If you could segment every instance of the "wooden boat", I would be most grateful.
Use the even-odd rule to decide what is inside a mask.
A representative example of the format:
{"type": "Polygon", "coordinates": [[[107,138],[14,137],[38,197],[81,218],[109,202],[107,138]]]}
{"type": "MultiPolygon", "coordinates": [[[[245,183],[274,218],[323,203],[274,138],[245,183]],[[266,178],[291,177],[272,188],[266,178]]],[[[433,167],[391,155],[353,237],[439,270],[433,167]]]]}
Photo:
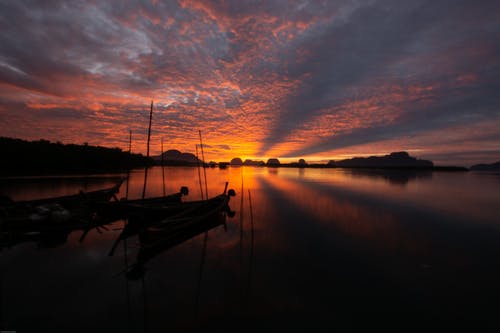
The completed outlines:
{"type": "Polygon", "coordinates": [[[220,195],[204,205],[200,205],[195,209],[188,209],[180,213],[165,219],[143,230],[139,235],[140,244],[142,249],[153,248],[171,238],[174,238],[187,232],[188,233],[193,230],[204,229],[205,224],[212,225],[215,220],[217,225],[223,223],[224,219],[219,218],[225,217],[228,210],[229,195],[220,195]]]}
{"type": "Polygon", "coordinates": [[[78,207],[84,204],[89,204],[95,202],[101,202],[108,201],[114,197],[117,201],[116,195],[124,180],[122,178],[119,183],[109,188],[86,192],[81,190],[76,194],[64,196],[22,201],[11,201],[5,203],[1,206],[9,208],[18,208],[35,207],[54,204],[58,204],[67,209],[78,207]]]}
{"type": "Polygon", "coordinates": [[[233,190],[229,195],[225,193],[204,201],[199,201],[192,205],[188,205],[178,213],[171,215],[160,221],[150,225],[145,230],[146,233],[141,233],[141,242],[145,242],[149,243],[151,242],[145,235],[149,233],[151,235],[160,236],[164,233],[169,233],[180,228],[184,228],[215,216],[228,212],[228,205],[230,198],[234,192],[233,190]]]}
{"type": "Polygon", "coordinates": [[[146,219],[151,218],[156,214],[162,214],[162,211],[173,207],[177,207],[182,201],[182,197],[188,195],[189,191],[187,187],[183,186],[177,193],[159,197],[155,197],[142,199],[124,200],[108,202],[103,202],[97,203],[93,206],[97,214],[108,219],[112,219],[116,220],[125,218],[130,219],[139,218],[146,219]]]}
{"type": "Polygon", "coordinates": [[[122,232],[113,245],[110,251],[109,256],[113,255],[115,249],[119,242],[127,238],[138,234],[147,228],[152,227],[164,227],[167,225],[181,225],[200,218],[206,218],[208,213],[212,212],[219,211],[228,206],[229,198],[235,195],[234,189],[227,191],[227,187],[228,183],[226,183],[224,191],[221,195],[205,200],[187,202],[183,202],[178,204],[168,204],[163,206],[149,207],[141,207],[142,216],[135,215],[131,215],[122,232]]]}
{"type": "Polygon", "coordinates": [[[88,225],[93,216],[92,206],[99,202],[109,201],[113,196],[116,200],[116,195],[123,181],[109,188],[88,192],[80,191],[78,194],[72,195],[49,198],[25,201],[10,202],[5,204],[0,207],[0,231],[28,230],[33,231],[71,230],[81,226],[88,225]]]}
{"type": "Polygon", "coordinates": [[[128,278],[135,279],[143,275],[146,262],[161,253],[196,236],[221,225],[225,225],[226,217],[229,212],[229,198],[235,194],[231,189],[227,194],[225,193],[210,199],[199,205],[182,211],[142,230],[139,234],[140,247],[135,264],[131,266],[127,273],[128,278]]]}

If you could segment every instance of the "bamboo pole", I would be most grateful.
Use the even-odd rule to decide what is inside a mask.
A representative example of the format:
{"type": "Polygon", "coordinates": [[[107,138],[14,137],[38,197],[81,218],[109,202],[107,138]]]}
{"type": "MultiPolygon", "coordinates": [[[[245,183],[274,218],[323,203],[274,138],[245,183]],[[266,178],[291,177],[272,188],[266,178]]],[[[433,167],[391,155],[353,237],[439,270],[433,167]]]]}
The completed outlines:
{"type": "Polygon", "coordinates": [[[202,141],[201,130],[199,130],[200,148],[201,148],[202,158],[203,167],[205,184],[205,189],[206,199],[208,199],[208,192],[207,181],[205,163],[204,152],[203,145],[202,141]]]}
{"type": "MultiPolygon", "coordinates": [[[[147,144],[147,152],[146,156],[149,158],[150,143],[151,127],[152,123],[153,105],[153,99],[151,102],[150,112],[149,123],[148,131],[147,144]]],[[[148,166],[146,166],[144,176],[144,181],[142,195],[142,199],[146,198],[145,197],[146,191],[147,178],[148,172],[148,166]]]]}
{"type": "Polygon", "coordinates": [[[196,154],[197,164],[198,176],[200,189],[201,197],[202,201],[204,199],[202,186],[201,177],[200,168],[199,159],[198,150],[198,146],[196,143],[196,154]]]}
{"type": "Polygon", "coordinates": [[[131,154],[132,136],[132,130],[129,130],[129,146],[128,150],[129,156],[129,165],[127,169],[127,180],[126,189],[125,198],[128,199],[129,189],[130,174],[131,162],[131,154]]]}
{"type": "Polygon", "coordinates": [[[163,146],[163,138],[161,138],[161,157],[162,175],[162,182],[163,192],[163,196],[166,196],[165,181],[164,163],[163,146]]]}

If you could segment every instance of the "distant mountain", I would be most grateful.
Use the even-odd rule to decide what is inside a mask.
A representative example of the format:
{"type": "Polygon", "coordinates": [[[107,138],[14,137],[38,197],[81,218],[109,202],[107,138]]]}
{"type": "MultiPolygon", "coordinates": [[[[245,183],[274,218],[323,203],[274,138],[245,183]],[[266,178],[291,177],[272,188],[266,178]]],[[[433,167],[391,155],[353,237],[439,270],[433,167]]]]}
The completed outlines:
{"type": "Polygon", "coordinates": [[[243,165],[248,166],[265,166],[265,162],[261,161],[260,160],[256,161],[250,159],[246,159],[243,163],[243,165]]]}
{"type": "Polygon", "coordinates": [[[477,171],[500,171],[500,162],[495,162],[497,163],[487,164],[481,164],[473,165],[470,169],[470,170],[477,171]]]}
{"type": "MultiPolygon", "coordinates": [[[[197,159],[195,155],[191,153],[184,153],[177,150],[173,149],[165,152],[163,154],[164,163],[167,165],[195,165],[202,162],[201,160],[197,159]]],[[[160,155],[154,157],[155,161],[160,162],[162,158],[160,153],[160,155]]]]}
{"type": "Polygon", "coordinates": [[[280,161],[276,158],[271,158],[267,161],[266,165],[270,167],[279,167],[280,165],[280,161]]]}
{"type": "Polygon", "coordinates": [[[426,160],[422,160],[412,157],[406,152],[394,152],[384,156],[371,156],[366,158],[358,157],[337,161],[329,161],[327,165],[331,166],[347,168],[433,168],[433,162],[426,160]]]}
{"type": "Polygon", "coordinates": [[[233,166],[242,166],[243,164],[242,160],[240,159],[242,158],[235,157],[237,158],[233,158],[230,162],[230,165],[233,166]]]}
{"type": "Polygon", "coordinates": [[[304,168],[308,166],[307,162],[303,159],[299,159],[298,162],[293,162],[289,163],[289,166],[293,167],[304,168]]]}

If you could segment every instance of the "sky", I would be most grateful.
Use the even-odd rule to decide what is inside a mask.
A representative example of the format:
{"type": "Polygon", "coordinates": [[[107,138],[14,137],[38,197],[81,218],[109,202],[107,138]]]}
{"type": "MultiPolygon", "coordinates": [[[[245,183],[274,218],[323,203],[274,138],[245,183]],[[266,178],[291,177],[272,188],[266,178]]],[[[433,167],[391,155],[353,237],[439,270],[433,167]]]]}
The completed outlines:
{"type": "Polygon", "coordinates": [[[412,156],[433,160],[436,164],[469,166],[481,162],[491,163],[500,160],[500,2],[485,0],[418,0],[245,1],[176,0],[124,1],[0,0],[0,135],[30,140],[44,139],[66,143],[85,143],[127,149],[130,129],[133,137],[132,151],[145,154],[150,103],[154,103],[151,143],[151,154],[159,154],[162,138],[166,149],[194,152],[202,130],[206,160],[227,160],[233,157],[241,158],[319,161],[357,156],[381,155],[396,151],[408,151],[412,156]]]}

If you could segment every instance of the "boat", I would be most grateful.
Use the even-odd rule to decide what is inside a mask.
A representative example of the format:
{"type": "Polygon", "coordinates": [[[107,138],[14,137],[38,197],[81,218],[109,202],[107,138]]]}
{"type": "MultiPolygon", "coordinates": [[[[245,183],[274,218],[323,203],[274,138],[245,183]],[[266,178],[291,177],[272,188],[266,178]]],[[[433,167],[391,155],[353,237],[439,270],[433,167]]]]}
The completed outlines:
{"type": "Polygon", "coordinates": [[[120,241],[139,234],[146,229],[152,227],[158,227],[162,228],[169,225],[180,225],[189,223],[201,219],[206,218],[208,213],[213,213],[224,210],[228,205],[229,198],[235,195],[234,189],[227,190],[228,183],[226,182],[225,188],[223,193],[215,197],[204,200],[176,203],[178,204],[168,204],[161,206],[137,206],[135,212],[128,217],[126,225],[110,250],[109,255],[112,256],[117,246],[120,241]]]}
{"type": "Polygon", "coordinates": [[[98,216],[104,217],[104,218],[117,220],[122,219],[149,219],[154,217],[154,215],[163,214],[164,210],[177,207],[182,201],[182,197],[189,194],[189,190],[187,186],[182,186],[179,191],[179,192],[164,196],[129,200],[124,199],[117,201],[103,202],[95,203],[93,206],[98,216]]]}
{"type": "Polygon", "coordinates": [[[13,201],[6,197],[3,201],[2,208],[18,208],[35,207],[54,204],[58,204],[67,209],[78,207],[83,204],[87,204],[97,202],[109,201],[113,196],[117,201],[116,195],[124,180],[123,178],[116,184],[109,188],[86,192],[81,190],[76,194],[64,196],[45,198],[32,200],[18,201],[13,201]]]}
{"type": "Polygon", "coordinates": [[[165,239],[198,227],[203,226],[204,222],[218,220],[218,217],[224,217],[229,212],[228,208],[229,196],[227,195],[220,195],[213,198],[208,202],[195,208],[187,209],[179,213],[169,217],[142,230],[139,235],[140,242],[143,248],[153,247],[157,244],[163,242],[165,239]]]}
{"type": "Polygon", "coordinates": [[[89,224],[93,217],[93,211],[92,207],[99,202],[105,202],[115,198],[123,181],[123,178],[119,183],[109,188],[87,192],[81,191],[77,194],[65,196],[23,201],[12,201],[4,202],[0,207],[0,231],[4,232],[8,231],[23,230],[35,231],[72,230],[79,227],[83,227],[89,224]]]}
{"type": "Polygon", "coordinates": [[[140,247],[136,261],[128,270],[126,274],[129,279],[136,279],[144,274],[144,265],[154,257],[163,252],[196,236],[221,225],[225,225],[226,216],[234,213],[230,211],[228,204],[231,196],[235,195],[234,190],[229,190],[226,195],[226,189],[223,194],[217,196],[207,200],[197,206],[193,206],[163,220],[147,227],[139,232],[139,239],[140,247]]]}

